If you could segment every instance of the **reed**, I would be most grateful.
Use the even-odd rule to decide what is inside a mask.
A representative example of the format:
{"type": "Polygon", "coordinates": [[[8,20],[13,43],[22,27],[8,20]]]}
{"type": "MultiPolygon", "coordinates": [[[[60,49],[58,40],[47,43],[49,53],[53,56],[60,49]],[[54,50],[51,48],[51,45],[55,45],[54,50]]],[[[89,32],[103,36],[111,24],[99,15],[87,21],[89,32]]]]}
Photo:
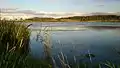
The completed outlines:
{"type": "Polygon", "coordinates": [[[9,22],[4,21],[0,21],[0,53],[5,52],[15,51],[22,54],[24,53],[28,53],[29,49],[29,41],[30,33],[26,26],[25,25],[21,23],[9,22]]]}
{"type": "Polygon", "coordinates": [[[31,58],[31,57],[28,52],[30,51],[29,48],[29,44],[30,30],[28,28],[30,25],[27,26],[22,23],[18,23],[17,21],[17,23],[13,21],[14,22],[0,21],[0,68],[52,68],[52,66],[45,60],[40,60],[36,59],[38,60],[31,58]]]}
{"type": "Polygon", "coordinates": [[[37,58],[37,60],[32,58],[28,55],[29,56],[23,55],[21,55],[17,53],[13,52],[5,53],[3,52],[0,56],[0,68],[52,68],[52,67],[47,61],[43,60],[38,60],[37,58]]]}

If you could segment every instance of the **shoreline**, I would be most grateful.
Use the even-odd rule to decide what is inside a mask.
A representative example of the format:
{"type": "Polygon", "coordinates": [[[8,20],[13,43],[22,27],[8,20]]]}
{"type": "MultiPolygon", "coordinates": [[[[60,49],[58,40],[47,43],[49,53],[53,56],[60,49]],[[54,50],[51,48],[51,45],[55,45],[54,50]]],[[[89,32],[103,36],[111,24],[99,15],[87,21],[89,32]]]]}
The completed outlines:
{"type": "Polygon", "coordinates": [[[86,22],[91,23],[103,23],[101,22],[107,23],[111,23],[109,22],[114,23],[120,23],[120,21],[18,21],[12,20],[14,21],[6,21],[9,22],[16,22],[29,23],[42,23],[40,22],[47,23],[52,23],[50,22],[55,23],[66,23],[64,22],[68,23],[66,22],[71,23],[82,23],[86,22]]]}

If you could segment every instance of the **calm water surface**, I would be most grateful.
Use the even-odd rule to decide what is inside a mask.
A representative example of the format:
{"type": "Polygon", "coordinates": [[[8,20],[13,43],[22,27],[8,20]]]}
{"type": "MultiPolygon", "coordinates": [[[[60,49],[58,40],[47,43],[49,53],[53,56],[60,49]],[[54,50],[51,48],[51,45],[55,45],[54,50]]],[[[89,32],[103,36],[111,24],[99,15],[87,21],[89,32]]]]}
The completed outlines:
{"type": "Polygon", "coordinates": [[[120,63],[120,55],[117,53],[120,52],[120,23],[102,23],[98,22],[94,23],[71,23],[67,22],[69,23],[45,23],[43,24],[39,23],[35,23],[30,27],[32,30],[30,40],[31,38],[31,43],[30,45],[31,49],[31,53],[34,57],[39,58],[45,57],[44,56],[44,49],[42,43],[38,41],[36,41],[36,36],[38,31],[40,30],[41,26],[49,26],[53,27],[53,31],[51,31],[50,38],[50,39],[52,43],[52,47],[51,52],[52,56],[56,59],[56,62],[58,58],[57,55],[61,52],[63,52],[67,57],[69,61],[73,61],[73,57],[75,56],[78,62],[79,61],[86,62],[90,62],[89,58],[85,57],[86,54],[88,54],[88,50],[93,54],[96,56],[92,58],[92,61],[95,62],[103,61],[107,60],[111,61],[115,63],[120,63]]]}

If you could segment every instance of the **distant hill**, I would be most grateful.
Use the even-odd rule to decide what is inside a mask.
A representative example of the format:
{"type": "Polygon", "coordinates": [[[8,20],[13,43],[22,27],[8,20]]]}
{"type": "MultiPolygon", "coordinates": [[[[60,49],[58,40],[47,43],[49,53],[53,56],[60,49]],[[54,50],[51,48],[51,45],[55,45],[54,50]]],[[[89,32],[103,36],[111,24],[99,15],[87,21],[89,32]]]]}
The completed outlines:
{"type": "Polygon", "coordinates": [[[31,18],[24,20],[27,21],[33,21],[44,22],[48,22],[57,21],[57,20],[53,18],[49,18],[45,17],[45,18],[33,17],[35,18],[31,18]]]}
{"type": "Polygon", "coordinates": [[[120,16],[114,15],[94,15],[90,16],[76,16],[70,17],[56,18],[40,18],[38,17],[30,18],[23,21],[29,21],[33,22],[31,21],[45,22],[85,22],[83,21],[94,22],[98,21],[105,22],[103,21],[107,22],[106,21],[110,22],[108,21],[113,22],[120,22],[120,16]]]}
{"type": "Polygon", "coordinates": [[[114,15],[92,15],[90,16],[75,16],[69,17],[57,18],[43,17],[45,18],[41,17],[42,18],[38,17],[36,17],[25,19],[15,20],[13,21],[24,22],[120,22],[120,16],[114,15]]]}
{"type": "Polygon", "coordinates": [[[61,18],[58,20],[69,20],[82,21],[120,21],[120,16],[114,15],[95,15],[91,16],[75,16],[71,17],[61,18]]]}

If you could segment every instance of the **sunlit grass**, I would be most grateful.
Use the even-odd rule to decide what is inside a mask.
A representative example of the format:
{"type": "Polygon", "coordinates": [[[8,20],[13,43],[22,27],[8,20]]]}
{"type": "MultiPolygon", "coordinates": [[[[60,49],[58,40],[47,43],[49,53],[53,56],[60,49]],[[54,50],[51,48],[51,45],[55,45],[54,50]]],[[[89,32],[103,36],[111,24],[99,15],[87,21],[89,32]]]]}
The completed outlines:
{"type": "Polygon", "coordinates": [[[29,42],[30,32],[28,28],[27,27],[29,26],[27,26],[22,23],[8,22],[4,21],[0,21],[0,68],[52,68],[52,66],[45,60],[38,60],[31,58],[30,54],[29,53],[30,49],[29,48],[29,42]]]}
{"type": "Polygon", "coordinates": [[[26,26],[21,23],[10,22],[2,21],[0,23],[0,52],[4,52],[7,51],[8,52],[13,50],[17,52],[22,53],[28,52],[29,48],[29,39],[30,35],[29,31],[26,26]]]}

